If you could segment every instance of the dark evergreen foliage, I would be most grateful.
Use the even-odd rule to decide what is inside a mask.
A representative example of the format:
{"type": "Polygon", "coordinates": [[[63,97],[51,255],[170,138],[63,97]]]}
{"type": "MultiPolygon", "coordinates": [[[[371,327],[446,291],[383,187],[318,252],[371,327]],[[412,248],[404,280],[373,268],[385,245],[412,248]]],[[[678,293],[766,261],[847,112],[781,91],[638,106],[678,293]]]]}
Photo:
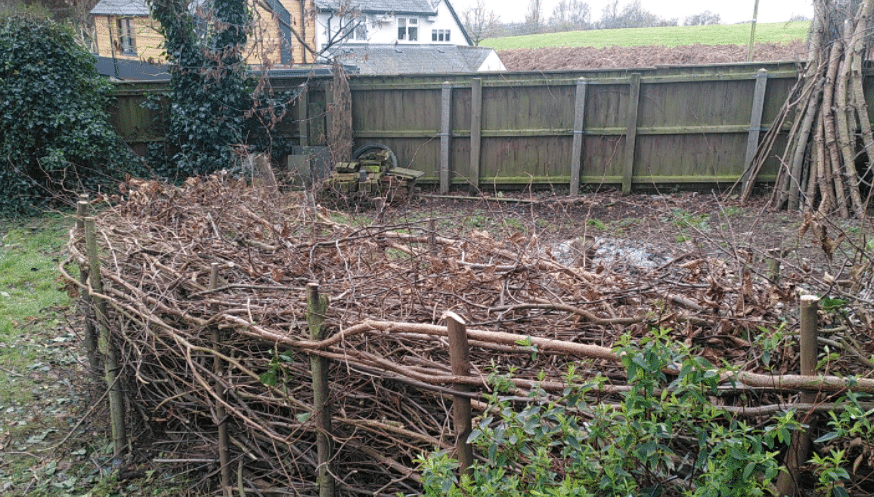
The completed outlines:
{"type": "Polygon", "coordinates": [[[74,35],[69,29],[50,20],[26,15],[12,15],[0,19],[0,157],[0,214],[9,215],[25,214],[47,205],[50,201],[72,196],[84,190],[95,190],[114,182],[125,174],[142,172],[133,168],[137,164],[110,124],[107,110],[112,86],[97,73],[92,55],[75,42],[74,35]]]}

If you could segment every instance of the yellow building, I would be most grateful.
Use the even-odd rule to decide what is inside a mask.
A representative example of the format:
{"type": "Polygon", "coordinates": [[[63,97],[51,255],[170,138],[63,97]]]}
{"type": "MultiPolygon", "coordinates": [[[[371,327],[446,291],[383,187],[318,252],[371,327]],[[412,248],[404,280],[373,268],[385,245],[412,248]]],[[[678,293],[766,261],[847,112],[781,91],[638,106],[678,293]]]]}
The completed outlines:
{"type": "MultiPolygon", "coordinates": [[[[253,14],[253,24],[246,50],[246,63],[255,66],[285,67],[297,64],[315,62],[313,52],[305,49],[302,40],[310,47],[315,47],[315,9],[311,0],[248,0],[253,14]]],[[[95,29],[96,55],[121,59],[166,62],[164,55],[163,38],[158,29],[158,23],[150,17],[149,6],[145,0],[101,0],[91,11],[95,29]]]]}

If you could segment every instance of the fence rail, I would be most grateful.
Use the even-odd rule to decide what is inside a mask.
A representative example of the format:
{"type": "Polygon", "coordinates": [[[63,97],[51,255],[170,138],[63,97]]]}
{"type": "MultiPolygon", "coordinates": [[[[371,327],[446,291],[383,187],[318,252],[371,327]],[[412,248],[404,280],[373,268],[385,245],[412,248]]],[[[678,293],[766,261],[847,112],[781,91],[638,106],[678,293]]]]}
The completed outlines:
{"type": "MultiPolygon", "coordinates": [[[[422,182],[436,184],[444,191],[459,184],[478,191],[511,185],[569,185],[573,195],[584,185],[619,184],[625,193],[638,186],[664,186],[682,183],[726,184],[741,179],[762,132],[769,128],[797,78],[797,69],[794,63],[766,63],[541,73],[504,73],[379,76],[350,76],[354,144],[377,142],[391,147],[402,166],[425,171],[422,182]]],[[[330,120],[326,118],[331,109],[330,77],[301,79],[274,79],[273,88],[305,88],[278,135],[304,147],[324,145],[330,120]]],[[[142,102],[166,89],[162,84],[117,84],[117,103],[112,109],[113,123],[135,151],[144,155],[149,144],[164,140],[159,118],[164,110],[144,109],[142,102]]],[[[780,164],[776,157],[768,160],[757,180],[772,181],[780,164]]]]}

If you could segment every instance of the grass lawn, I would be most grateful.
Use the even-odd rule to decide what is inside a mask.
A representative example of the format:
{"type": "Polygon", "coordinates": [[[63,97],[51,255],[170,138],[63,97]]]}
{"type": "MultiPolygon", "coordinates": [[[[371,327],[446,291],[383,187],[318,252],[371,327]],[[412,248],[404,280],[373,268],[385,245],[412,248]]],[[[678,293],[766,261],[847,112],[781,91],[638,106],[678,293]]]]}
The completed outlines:
{"type": "Polygon", "coordinates": [[[40,348],[23,346],[22,341],[30,338],[22,331],[37,320],[40,328],[52,328],[58,324],[57,310],[66,308],[69,304],[69,298],[59,287],[57,266],[59,254],[67,239],[70,220],[59,215],[49,215],[42,218],[14,221],[3,220],[0,229],[0,367],[8,374],[0,376],[0,406],[26,395],[27,388],[22,389],[19,381],[16,388],[8,388],[14,377],[11,372],[26,370],[40,361],[40,348]]]}
{"type": "MultiPolygon", "coordinates": [[[[745,45],[749,42],[751,24],[742,24],[699,26],[684,26],[575,31],[486,39],[480,45],[498,50],[530,48],[561,47],[594,47],[656,45],[669,47],[698,44],[745,45]]],[[[787,43],[806,40],[810,22],[756,24],[756,43],[787,43]]]]}
{"type": "Polygon", "coordinates": [[[173,475],[165,475],[147,464],[129,469],[137,477],[120,480],[119,469],[111,463],[112,446],[109,439],[105,402],[99,397],[103,390],[88,375],[81,341],[82,321],[59,279],[58,263],[63,256],[73,218],[57,214],[47,214],[41,217],[16,220],[0,219],[0,495],[12,497],[24,496],[59,497],[172,496],[190,495],[173,475]]]}

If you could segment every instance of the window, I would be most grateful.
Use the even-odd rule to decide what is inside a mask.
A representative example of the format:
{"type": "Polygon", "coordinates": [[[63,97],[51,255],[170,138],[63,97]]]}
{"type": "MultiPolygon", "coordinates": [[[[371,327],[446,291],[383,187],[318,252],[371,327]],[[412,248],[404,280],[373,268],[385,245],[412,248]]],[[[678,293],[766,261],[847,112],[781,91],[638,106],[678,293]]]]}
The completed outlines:
{"type": "Polygon", "coordinates": [[[367,41],[367,29],[366,22],[362,22],[354,29],[354,36],[356,40],[363,41],[367,41]]]}
{"type": "Polygon", "coordinates": [[[400,17],[397,19],[398,27],[398,40],[418,41],[418,18],[406,18],[400,17]]]}
{"type": "Polygon", "coordinates": [[[347,35],[349,40],[362,41],[367,41],[367,27],[366,18],[360,18],[353,21],[347,35]]]}
{"type": "Polygon", "coordinates": [[[432,42],[450,42],[450,30],[446,29],[433,29],[432,32],[432,42]]]}
{"type": "Polygon", "coordinates": [[[119,49],[123,55],[136,55],[134,20],[130,18],[118,19],[119,43],[119,49]]]}

